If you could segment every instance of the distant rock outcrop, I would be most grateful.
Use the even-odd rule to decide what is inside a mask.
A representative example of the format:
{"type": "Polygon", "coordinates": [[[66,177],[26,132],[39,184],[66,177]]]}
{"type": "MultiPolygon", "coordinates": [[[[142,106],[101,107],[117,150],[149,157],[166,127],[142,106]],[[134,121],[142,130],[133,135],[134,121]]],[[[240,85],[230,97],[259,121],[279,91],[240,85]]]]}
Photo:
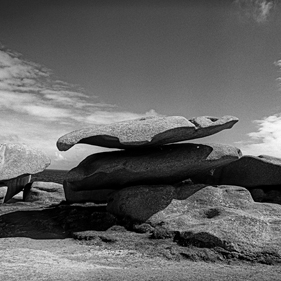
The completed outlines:
{"type": "Polygon", "coordinates": [[[66,151],[76,144],[81,143],[111,148],[118,148],[125,149],[146,146],[156,146],[209,136],[219,132],[225,129],[231,128],[238,120],[238,118],[231,116],[225,116],[221,118],[205,116],[190,119],[190,120],[180,116],[160,117],[153,116],[155,117],[146,117],[138,119],[119,122],[108,124],[98,124],[91,127],[74,131],[63,136],[57,141],[57,146],[60,151],[66,151]]]}
{"type": "Polygon", "coordinates": [[[31,176],[30,175],[40,172],[47,168],[50,164],[50,159],[42,152],[38,150],[29,147],[23,144],[0,144],[0,182],[8,187],[4,202],[6,202],[12,198],[15,194],[19,193],[30,180],[31,176]]]}
{"type": "Polygon", "coordinates": [[[24,187],[23,198],[24,202],[34,202],[55,203],[59,203],[64,200],[65,200],[65,197],[63,187],[61,184],[50,182],[42,182],[34,181],[36,182],[29,183],[24,187]]]}
{"type": "Polygon", "coordinates": [[[216,168],[210,173],[204,173],[193,178],[195,181],[208,184],[221,185],[221,184],[242,186],[247,188],[251,193],[256,202],[269,202],[281,204],[281,159],[275,157],[262,155],[257,157],[255,156],[245,155],[239,159],[221,167],[216,168]]]}
{"type": "Polygon", "coordinates": [[[216,168],[213,174],[209,179],[213,184],[219,184],[236,185],[240,186],[249,187],[276,185],[281,185],[281,159],[275,157],[267,156],[262,155],[257,157],[255,156],[246,155],[222,167],[216,168]]]}

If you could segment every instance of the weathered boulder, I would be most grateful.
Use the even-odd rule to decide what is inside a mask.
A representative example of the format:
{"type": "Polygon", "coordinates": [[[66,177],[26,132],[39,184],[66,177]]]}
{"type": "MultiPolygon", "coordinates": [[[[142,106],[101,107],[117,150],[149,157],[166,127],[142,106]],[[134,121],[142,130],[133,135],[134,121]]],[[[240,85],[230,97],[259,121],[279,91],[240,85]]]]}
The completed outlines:
{"type": "Polygon", "coordinates": [[[60,184],[52,182],[42,182],[34,181],[36,182],[29,183],[24,187],[23,198],[24,202],[35,202],[54,203],[58,203],[64,200],[65,200],[63,186],[60,184]]]}
{"type": "Polygon", "coordinates": [[[115,191],[114,189],[107,189],[79,190],[73,190],[72,185],[70,182],[65,181],[64,180],[63,185],[66,201],[70,203],[80,203],[91,202],[99,204],[106,203],[107,203],[108,199],[108,197],[111,193],[115,191]]]}
{"type": "Polygon", "coordinates": [[[185,200],[172,200],[168,207],[154,215],[147,221],[154,225],[161,224],[161,226],[175,233],[175,239],[180,245],[185,246],[191,245],[201,248],[211,248],[223,255],[231,256],[240,259],[249,260],[253,260],[257,259],[261,262],[276,261],[281,262],[281,206],[276,204],[254,202],[248,190],[242,187],[234,186],[207,186],[194,194],[185,200]]]}
{"type": "Polygon", "coordinates": [[[30,180],[30,174],[34,174],[42,171],[47,168],[50,164],[50,159],[42,152],[38,150],[30,148],[23,144],[0,144],[0,182],[8,187],[4,202],[6,202],[10,199],[16,194],[19,193],[30,180]]]}
{"type": "Polygon", "coordinates": [[[239,149],[231,146],[215,144],[206,145],[185,143],[187,144],[181,144],[167,145],[148,149],[124,151],[117,151],[100,153],[91,155],[86,158],[76,167],[68,172],[66,176],[66,181],[71,183],[71,189],[75,191],[101,189],[120,189],[127,186],[136,185],[152,185],[163,184],[167,185],[176,183],[185,180],[198,173],[206,171],[219,166],[224,165],[239,158],[241,154],[239,149]]]}
{"type": "Polygon", "coordinates": [[[207,178],[202,177],[201,182],[220,185],[221,184],[242,186],[245,187],[253,187],[264,186],[281,185],[281,159],[269,156],[243,156],[239,159],[221,167],[216,168],[211,176],[207,178]]]}
{"type": "Polygon", "coordinates": [[[88,128],[74,131],[63,136],[57,141],[57,146],[60,151],[66,151],[74,145],[80,143],[94,145],[111,148],[128,148],[144,146],[154,146],[177,142],[192,139],[200,138],[217,133],[225,129],[231,128],[238,120],[238,118],[231,116],[225,116],[221,118],[205,116],[190,119],[190,120],[180,116],[160,117],[152,116],[154,117],[146,117],[138,119],[119,122],[108,124],[98,124],[88,128]]]}
{"type": "Polygon", "coordinates": [[[109,197],[107,207],[107,211],[117,217],[128,218],[134,221],[144,222],[145,221],[154,214],[166,208],[171,202],[174,196],[174,187],[170,185],[163,185],[151,186],[142,185],[138,186],[133,186],[122,189],[114,193],[109,197]]]}
{"type": "Polygon", "coordinates": [[[148,219],[154,214],[164,209],[171,203],[172,199],[177,198],[186,198],[190,196],[197,191],[206,186],[204,185],[194,185],[191,183],[182,183],[177,186],[167,185],[149,185],[133,186],[122,189],[115,192],[110,195],[108,199],[107,211],[111,213],[117,217],[126,218],[130,220],[140,222],[144,222],[148,219]]]}

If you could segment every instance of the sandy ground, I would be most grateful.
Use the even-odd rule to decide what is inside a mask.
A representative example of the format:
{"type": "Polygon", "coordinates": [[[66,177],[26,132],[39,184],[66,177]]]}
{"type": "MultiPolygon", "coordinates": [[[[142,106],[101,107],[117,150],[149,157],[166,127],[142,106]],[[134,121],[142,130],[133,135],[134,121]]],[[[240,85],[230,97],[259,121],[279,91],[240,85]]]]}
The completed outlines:
{"type": "Polygon", "coordinates": [[[67,281],[88,280],[143,280],[244,280],[277,280],[281,280],[281,265],[270,265],[241,263],[235,264],[204,262],[195,262],[184,259],[179,260],[169,259],[157,255],[157,250],[162,253],[165,246],[165,241],[154,241],[150,242],[140,234],[125,232],[110,232],[109,237],[119,236],[119,242],[113,243],[107,243],[92,241],[83,241],[70,238],[54,219],[54,210],[49,210],[43,205],[36,205],[25,203],[15,203],[0,205],[0,280],[16,281],[25,280],[67,281]],[[156,253],[154,256],[151,251],[156,253]]]}
{"type": "Polygon", "coordinates": [[[0,243],[1,269],[0,276],[0,280],[18,281],[21,280],[55,280],[65,280],[69,281],[80,280],[184,280],[274,280],[280,280],[281,274],[281,266],[271,266],[258,264],[252,265],[231,265],[216,263],[194,262],[185,260],[183,261],[168,261],[162,258],[151,258],[145,257],[136,251],[125,250],[113,251],[107,250],[102,247],[90,245],[82,245],[77,241],[69,238],[63,239],[34,239],[22,237],[15,238],[1,238],[0,243]]]}

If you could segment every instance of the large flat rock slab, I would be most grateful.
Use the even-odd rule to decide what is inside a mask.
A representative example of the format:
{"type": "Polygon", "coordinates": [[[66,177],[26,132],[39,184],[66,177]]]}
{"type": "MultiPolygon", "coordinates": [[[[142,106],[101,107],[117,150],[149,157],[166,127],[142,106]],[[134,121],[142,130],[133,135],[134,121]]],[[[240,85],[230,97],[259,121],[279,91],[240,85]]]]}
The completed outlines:
{"type": "Polygon", "coordinates": [[[41,151],[27,146],[23,144],[15,144],[10,143],[8,144],[0,144],[0,181],[5,181],[22,175],[33,174],[40,172],[47,168],[50,164],[50,160],[45,153],[41,151]]]}
{"type": "Polygon", "coordinates": [[[7,193],[5,197],[4,202],[6,202],[10,199],[16,194],[19,193],[30,180],[30,175],[35,174],[44,170],[49,166],[51,162],[44,152],[31,148],[23,144],[8,143],[10,144],[0,144],[0,180],[1,184],[8,186],[7,193]]]}
{"type": "Polygon", "coordinates": [[[110,148],[120,148],[122,149],[143,146],[154,146],[205,137],[219,132],[223,130],[232,128],[234,124],[238,122],[238,118],[231,116],[225,116],[220,118],[205,116],[195,118],[188,120],[185,118],[180,116],[160,117],[146,117],[134,120],[123,121],[110,124],[98,124],[91,127],[74,131],[67,134],[58,139],[57,146],[60,151],[66,151],[76,144],[79,143],[94,145],[110,148]]]}
{"type": "Polygon", "coordinates": [[[135,151],[118,151],[98,153],[91,155],[86,158],[76,167],[68,172],[66,176],[66,181],[71,183],[71,188],[76,191],[83,190],[106,189],[120,189],[126,186],[145,184],[153,185],[156,184],[173,184],[184,180],[194,175],[228,163],[238,159],[241,155],[240,150],[235,147],[226,145],[212,144],[207,145],[186,143],[187,144],[180,144],[168,145],[135,151]]]}

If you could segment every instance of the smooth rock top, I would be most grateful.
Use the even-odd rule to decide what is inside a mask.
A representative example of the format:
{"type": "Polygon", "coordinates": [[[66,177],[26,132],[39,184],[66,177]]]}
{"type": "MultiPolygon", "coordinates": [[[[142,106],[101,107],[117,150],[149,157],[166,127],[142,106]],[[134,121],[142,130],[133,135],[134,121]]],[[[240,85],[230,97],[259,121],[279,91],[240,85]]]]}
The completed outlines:
{"type": "Polygon", "coordinates": [[[238,120],[238,118],[231,116],[225,116],[220,118],[205,116],[194,118],[187,120],[185,117],[177,116],[161,117],[154,116],[119,122],[108,124],[98,124],[88,128],[74,131],[63,136],[57,141],[57,146],[60,151],[66,151],[76,144],[81,143],[111,148],[130,148],[138,146],[153,146],[160,145],[182,141],[199,138],[214,134],[223,130],[231,128],[238,120]]]}
{"type": "Polygon", "coordinates": [[[22,175],[34,174],[40,172],[44,170],[49,166],[51,162],[49,158],[42,152],[38,150],[29,147],[23,144],[0,144],[0,181],[4,181],[18,177],[22,175]]]}

